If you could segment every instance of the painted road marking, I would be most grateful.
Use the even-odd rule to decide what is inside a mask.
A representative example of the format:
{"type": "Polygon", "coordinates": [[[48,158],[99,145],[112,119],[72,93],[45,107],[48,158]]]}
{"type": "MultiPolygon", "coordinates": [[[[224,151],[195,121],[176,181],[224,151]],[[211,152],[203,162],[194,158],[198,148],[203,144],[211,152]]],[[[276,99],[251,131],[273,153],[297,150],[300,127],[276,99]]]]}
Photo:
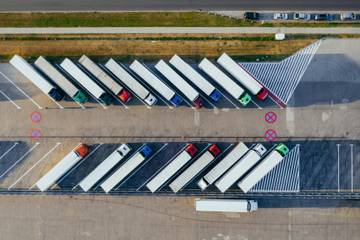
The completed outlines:
{"type": "Polygon", "coordinates": [[[155,152],[151,157],[142,164],[141,165],[141,166],[137,167],[133,173],[132,173],[122,181],[119,185],[115,190],[115,191],[119,189],[122,184],[124,183],[137,172],[141,169],[142,166],[143,166],[157,155],[169,144],[167,143],[165,143],[162,147],[155,152]]]}
{"type": "Polygon", "coordinates": [[[269,112],[267,112],[264,117],[266,122],[269,123],[273,123],[277,120],[277,116],[275,112],[271,111],[269,112]]]}
{"type": "Polygon", "coordinates": [[[34,113],[33,111],[30,115],[30,119],[31,117],[32,122],[37,123],[39,123],[41,121],[42,117],[41,113],[36,111],[34,113]]]}
{"type": "Polygon", "coordinates": [[[35,143],[33,147],[31,148],[21,157],[11,166],[3,173],[0,175],[0,179],[4,176],[10,171],[22,160],[32,151],[41,143],[35,143]]]}
{"type": "Polygon", "coordinates": [[[229,102],[237,109],[240,109],[237,105],[226,96],[224,96],[226,95],[221,92],[221,95],[229,102]]]}
{"type": "Polygon", "coordinates": [[[8,191],[9,190],[12,188],[22,179],[34,168],[39,164],[52,152],[62,143],[58,142],[55,146],[42,157],[30,168],[20,177],[12,184],[8,187],[8,191]]]}
{"type": "Polygon", "coordinates": [[[353,144],[350,144],[351,153],[350,157],[351,155],[351,192],[355,191],[354,190],[353,177],[354,179],[354,171],[353,166],[354,162],[352,161],[354,161],[353,156],[353,144]]]}
{"type": "Polygon", "coordinates": [[[251,101],[258,109],[262,109],[262,107],[260,107],[252,98],[251,101]]]}
{"type": "Polygon", "coordinates": [[[97,151],[103,144],[104,143],[99,143],[99,145],[97,145],[95,149],[92,151],[84,158],[78,163],[77,163],[75,167],[74,167],[69,171],[62,177],[61,177],[59,181],[57,181],[57,183],[52,186],[51,190],[55,188],[55,186],[59,184],[71,173],[87,159],[97,151]]]}
{"type": "Polygon", "coordinates": [[[155,172],[152,176],[145,181],[144,182],[140,187],[138,187],[136,191],[140,191],[138,190],[140,189],[145,185],[155,176],[161,171],[173,160],[184,150],[185,150],[188,145],[189,144],[185,144],[185,146],[178,152],[174,155],[173,156],[170,160],[165,163],[164,164],[160,169],[155,172]]]}
{"type": "Polygon", "coordinates": [[[268,129],[265,133],[265,139],[268,141],[275,141],[277,137],[277,133],[276,131],[272,129],[268,129]]]}
{"type": "Polygon", "coordinates": [[[34,100],[19,87],[2,72],[0,70],[0,74],[14,86],[25,96],[34,104],[40,109],[42,109],[42,107],[34,100]]]}
{"type": "MultiPolygon", "coordinates": [[[[133,150],[133,154],[131,156],[127,157],[125,155],[125,158],[121,160],[121,161],[125,160],[126,162],[128,158],[129,159],[135,155],[144,145],[145,147],[145,143],[144,143],[134,151],[133,150]]],[[[101,182],[99,182],[94,189],[94,191],[103,183],[101,182]]],[[[118,168],[114,170],[115,172],[118,168]]],[[[110,169],[109,173],[111,171],[110,169]]]]}
{"type": "Polygon", "coordinates": [[[20,144],[17,142],[15,142],[13,146],[12,146],[5,152],[0,156],[0,160],[6,155],[15,147],[16,147],[16,145],[20,144]]]}
{"type": "Polygon", "coordinates": [[[336,144],[337,148],[337,161],[338,159],[337,166],[337,180],[338,188],[338,192],[340,192],[340,144],[336,144]]]}
{"type": "Polygon", "coordinates": [[[21,109],[21,107],[15,103],[12,99],[9,99],[11,98],[7,96],[4,92],[0,90],[0,93],[9,101],[14,105],[16,105],[14,106],[18,109],[21,109]]]}

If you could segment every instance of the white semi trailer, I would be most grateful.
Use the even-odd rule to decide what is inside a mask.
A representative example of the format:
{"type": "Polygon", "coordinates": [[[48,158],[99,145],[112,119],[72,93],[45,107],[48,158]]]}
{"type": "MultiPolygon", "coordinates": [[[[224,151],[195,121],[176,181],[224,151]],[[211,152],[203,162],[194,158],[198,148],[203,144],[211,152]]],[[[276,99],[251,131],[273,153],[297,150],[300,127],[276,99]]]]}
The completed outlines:
{"type": "Polygon", "coordinates": [[[230,57],[225,53],[224,53],[217,59],[217,63],[220,65],[236,79],[246,88],[254,95],[258,97],[257,98],[261,100],[265,100],[268,95],[268,91],[256,80],[254,76],[247,72],[242,66],[237,63],[230,57]]]}
{"type": "Polygon", "coordinates": [[[205,58],[200,62],[201,63],[197,66],[203,71],[210,77],[215,81],[233,97],[238,100],[241,104],[245,106],[248,105],[251,100],[251,99],[250,95],[246,93],[242,87],[241,87],[229,77],[225,74],[214,64],[209,60],[205,58]]]}
{"type": "Polygon", "coordinates": [[[89,151],[88,147],[84,144],[81,144],[78,146],[68,154],[59,162],[52,168],[41,178],[37,181],[35,185],[39,188],[40,191],[45,191],[47,190],[54,184],[67,172],[74,166],[83,158],[87,155],[89,151]]]}
{"type": "Polygon", "coordinates": [[[178,155],[167,165],[149,181],[146,185],[146,186],[151,192],[155,192],[156,191],[162,186],[188,162],[192,159],[198,150],[195,146],[194,144],[190,144],[178,155]]]}
{"type": "Polygon", "coordinates": [[[254,166],[256,165],[261,158],[266,152],[266,148],[261,144],[257,144],[254,148],[251,149],[236,163],[217,181],[215,182],[215,186],[223,193],[226,191],[237,181],[248,171],[254,166]]]}
{"type": "Polygon", "coordinates": [[[43,57],[41,55],[34,63],[34,65],[46,75],[55,83],[67,94],[73,99],[77,102],[82,103],[87,102],[88,98],[84,92],[77,87],[49,62],[43,57]]]}
{"type": "Polygon", "coordinates": [[[152,151],[152,149],[147,145],[145,145],[116,170],[112,175],[103,182],[100,186],[106,193],[110,192],[115,186],[125,179],[126,175],[127,176],[133,171],[151,155],[152,151]]]}
{"type": "Polygon", "coordinates": [[[111,96],[107,93],[98,85],[86,74],[75,64],[69,59],[65,58],[61,64],[60,63],[61,68],[65,70],[68,74],[82,86],[96,98],[97,100],[106,105],[109,105],[112,101],[111,96]]]}
{"type": "Polygon", "coordinates": [[[175,193],[181,190],[188,183],[199,173],[215,159],[221,152],[221,151],[216,144],[212,144],[214,145],[211,145],[207,151],[206,151],[197,159],[168,186],[175,192],[175,193]]]}
{"type": "Polygon", "coordinates": [[[147,104],[150,106],[154,105],[157,101],[156,97],[152,95],[148,89],[147,89],[141,84],[132,76],[121,66],[115,61],[111,58],[105,65],[106,68],[125,85],[147,104]]]}
{"type": "Polygon", "coordinates": [[[79,186],[86,192],[91,188],[98,182],[113,168],[125,157],[127,156],[131,149],[127,144],[122,144],[102,162],[89,174],[80,182],[79,186]]]}
{"type": "Polygon", "coordinates": [[[102,83],[116,96],[123,102],[128,102],[131,98],[131,93],[113,79],[102,69],[95,63],[89,58],[85,55],[83,55],[78,61],[81,65],[95,77],[102,83]]]}
{"type": "Polygon", "coordinates": [[[49,96],[56,101],[60,101],[63,97],[64,96],[54,85],[49,82],[30,65],[27,61],[18,55],[14,55],[10,61],[10,64],[13,66],[19,71],[44,93],[49,96]]]}
{"type": "Polygon", "coordinates": [[[221,93],[208,81],[199,73],[192,67],[177,55],[175,55],[170,59],[169,63],[172,65],[187,78],[200,89],[215,102],[218,102],[221,97],[221,93]]]}
{"type": "Polygon", "coordinates": [[[284,157],[289,151],[289,149],[283,144],[278,144],[276,148],[263,159],[253,170],[249,173],[237,184],[240,189],[245,193],[246,193],[254,186],[267,174],[278,164],[282,161],[284,157]]]}
{"type": "Polygon", "coordinates": [[[172,89],[161,80],[153,73],[142,64],[138,61],[136,60],[128,67],[132,70],[148,84],[160,94],[167,100],[171,102],[174,106],[178,106],[182,103],[182,98],[172,89]]]}
{"type": "Polygon", "coordinates": [[[189,84],[177,73],[166,63],[162,60],[160,60],[155,66],[156,69],[165,77],[178,89],[192,102],[193,102],[196,108],[201,108],[203,104],[202,100],[198,91],[197,91],[189,84]]]}
{"type": "Polygon", "coordinates": [[[255,211],[258,209],[258,205],[256,201],[252,200],[232,199],[196,199],[195,201],[195,205],[196,211],[205,212],[250,212],[255,211]]]}
{"type": "Polygon", "coordinates": [[[211,184],[212,184],[218,179],[232,166],[249,150],[247,146],[244,143],[240,142],[214,167],[202,178],[198,181],[197,185],[203,190],[204,190],[211,184]]]}

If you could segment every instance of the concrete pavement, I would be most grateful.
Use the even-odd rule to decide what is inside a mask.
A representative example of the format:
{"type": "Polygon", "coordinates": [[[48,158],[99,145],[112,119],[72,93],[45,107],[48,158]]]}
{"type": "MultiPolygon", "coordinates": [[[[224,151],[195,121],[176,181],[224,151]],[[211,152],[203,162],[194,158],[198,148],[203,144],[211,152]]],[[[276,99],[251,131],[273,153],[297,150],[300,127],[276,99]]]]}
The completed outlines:
{"type": "Polygon", "coordinates": [[[198,213],[194,211],[194,198],[150,197],[107,197],[99,196],[95,197],[87,196],[1,196],[0,201],[0,230],[1,234],[0,239],[45,239],[49,240],[62,239],[101,239],[105,240],[118,239],[128,239],[135,240],[139,239],[160,240],[171,239],[175,240],[186,239],[226,240],[245,239],[258,240],[262,239],[295,240],[299,239],[318,240],[334,240],[338,239],[355,240],[360,234],[360,208],[292,208],[260,209],[256,212],[249,214],[198,213]]]}
{"type": "Polygon", "coordinates": [[[10,1],[0,1],[0,7],[1,11],[151,11],[168,10],[175,11],[184,10],[188,11],[209,10],[360,10],[360,5],[359,1],[353,0],[341,0],[343,1],[333,0],[324,1],[318,0],[295,0],[291,1],[285,0],[243,0],[239,1],[235,0],[224,0],[220,1],[216,0],[193,0],[179,1],[157,0],[134,0],[130,1],[124,0],[105,0],[101,1],[95,0],[83,0],[79,1],[67,0],[58,1],[36,0],[14,0],[10,1]]]}
{"type": "Polygon", "coordinates": [[[216,33],[223,34],[221,33],[246,34],[274,34],[280,32],[290,34],[360,34],[360,28],[354,27],[329,27],[321,28],[313,27],[309,28],[301,27],[280,27],[282,28],[274,27],[92,27],[54,28],[0,28],[0,34],[114,34],[137,33],[202,33],[207,34],[216,33]]]}

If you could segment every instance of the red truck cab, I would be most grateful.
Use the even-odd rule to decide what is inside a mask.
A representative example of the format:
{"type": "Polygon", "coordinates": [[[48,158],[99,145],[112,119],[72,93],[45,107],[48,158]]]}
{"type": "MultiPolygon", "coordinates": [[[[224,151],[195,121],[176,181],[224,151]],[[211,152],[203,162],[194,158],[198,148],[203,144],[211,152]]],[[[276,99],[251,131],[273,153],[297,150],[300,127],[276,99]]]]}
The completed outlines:
{"type": "Polygon", "coordinates": [[[118,94],[118,96],[121,101],[125,103],[126,102],[127,102],[131,99],[132,95],[128,90],[124,89],[118,94]]]}
{"type": "Polygon", "coordinates": [[[73,151],[78,155],[82,157],[84,157],[89,153],[89,149],[87,145],[85,144],[80,144],[80,145],[76,147],[73,151]]]}
{"type": "Polygon", "coordinates": [[[209,148],[209,151],[214,157],[218,156],[221,152],[221,151],[217,145],[216,144],[212,144],[209,148]]]}
{"type": "Polygon", "coordinates": [[[196,146],[193,144],[189,144],[186,148],[186,152],[187,152],[193,157],[194,157],[198,150],[196,146]]]}

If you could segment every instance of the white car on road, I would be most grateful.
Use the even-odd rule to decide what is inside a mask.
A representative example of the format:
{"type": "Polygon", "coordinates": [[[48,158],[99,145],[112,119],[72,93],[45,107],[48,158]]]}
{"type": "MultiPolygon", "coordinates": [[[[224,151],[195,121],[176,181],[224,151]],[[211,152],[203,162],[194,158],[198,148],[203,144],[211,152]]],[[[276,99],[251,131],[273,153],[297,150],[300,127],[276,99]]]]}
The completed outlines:
{"type": "Polygon", "coordinates": [[[287,20],[288,18],[288,13],[274,13],[274,20],[287,20]]]}

